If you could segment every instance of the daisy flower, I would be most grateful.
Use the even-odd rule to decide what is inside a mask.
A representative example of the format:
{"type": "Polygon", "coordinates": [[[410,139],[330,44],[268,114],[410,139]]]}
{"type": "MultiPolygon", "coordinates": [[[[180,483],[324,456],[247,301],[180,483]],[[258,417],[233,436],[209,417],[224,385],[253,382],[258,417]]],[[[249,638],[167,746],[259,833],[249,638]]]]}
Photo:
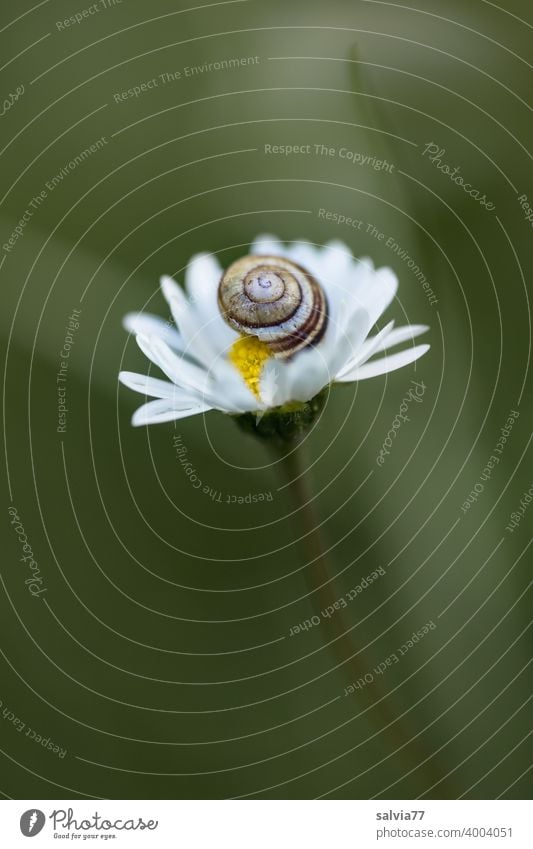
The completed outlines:
{"type": "Polygon", "coordinates": [[[375,269],[370,259],[357,260],[341,241],[331,241],[321,249],[302,241],[285,245],[273,236],[262,235],[252,243],[249,254],[224,271],[213,254],[203,253],[193,256],[185,272],[185,292],[170,276],[161,278],[162,291],[172,313],[173,325],[156,316],[143,313],[128,314],[123,321],[127,330],[135,334],[138,345],[149,360],[163,372],[167,380],[123,370],[118,377],[124,385],[152,399],[137,409],[131,422],[138,426],[180,419],[214,410],[238,416],[254,414],[258,420],[272,412],[284,413],[317,407],[312,403],[330,384],[353,382],[385,374],[414,362],[428,350],[428,344],[412,345],[389,355],[389,350],[414,339],[428,329],[425,325],[408,325],[396,328],[392,320],[373,335],[368,335],[396,296],[398,281],[391,268],[375,269]]]}

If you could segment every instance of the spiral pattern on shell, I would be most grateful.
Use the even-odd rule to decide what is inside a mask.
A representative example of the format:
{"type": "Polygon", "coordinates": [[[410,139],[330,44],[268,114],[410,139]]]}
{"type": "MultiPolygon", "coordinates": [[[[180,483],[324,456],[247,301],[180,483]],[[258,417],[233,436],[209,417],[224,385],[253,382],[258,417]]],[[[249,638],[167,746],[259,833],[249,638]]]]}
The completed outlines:
{"type": "Polygon", "coordinates": [[[219,285],[218,298],[220,311],[225,320],[236,330],[245,335],[255,336],[266,343],[276,358],[289,358],[299,351],[318,342],[322,337],[327,325],[327,302],[322,288],[312,275],[300,266],[282,257],[249,255],[236,261],[226,270],[219,285]]]}

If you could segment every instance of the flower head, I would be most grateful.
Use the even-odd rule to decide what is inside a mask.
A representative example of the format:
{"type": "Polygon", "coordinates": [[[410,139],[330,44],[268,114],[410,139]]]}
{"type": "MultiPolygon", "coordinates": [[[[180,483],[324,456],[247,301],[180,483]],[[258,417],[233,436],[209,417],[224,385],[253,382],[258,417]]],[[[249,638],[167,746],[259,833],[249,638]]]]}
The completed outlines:
{"type": "Polygon", "coordinates": [[[295,242],[286,246],[272,236],[259,236],[251,246],[250,255],[234,263],[225,273],[214,256],[206,253],[194,255],[185,273],[185,291],[169,277],[161,278],[162,291],[170,307],[175,327],[155,316],[142,313],[125,316],[125,327],[135,334],[141,351],[164,373],[168,380],[127,372],[120,373],[121,383],[153,399],[139,408],[132,417],[135,426],[179,419],[214,409],[233,415],[256,414],[260,418],[274,410],[283,414],[309,405],[329,384],[357,381],[389,372],[415,361],[427,351],[430,345],[414,345],[389,355],[388,350],[404,342],[409,342],[429,328],[420,324],[395,328],[392,321],[371,337],[370,331],[393,300],[399,283],[390,268],[375,269],[370,259],[356,260],[343,242],[333,241],[319,249],[307,242],[295,242]]]}

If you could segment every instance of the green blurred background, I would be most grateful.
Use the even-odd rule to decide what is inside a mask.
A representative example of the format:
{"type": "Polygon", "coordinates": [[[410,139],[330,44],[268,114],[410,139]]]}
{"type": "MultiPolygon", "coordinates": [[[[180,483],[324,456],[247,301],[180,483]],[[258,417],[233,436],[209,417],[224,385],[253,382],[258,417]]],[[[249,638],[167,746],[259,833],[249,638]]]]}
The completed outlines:
{"type": "Polygon", "coordinates": [[[87,5],[50,0],[33,8],[26,2],[0,12],[2,97],[11,104],[1,117],[2,246],[29,208],[33,213],[11,250],[2,247],[0,328],[5,364],[5,456],[1,631],[0,792],[12,798],[298,798],[529,797],[531,790],[531,680],[530,511],[511,532],[505,528],[533,481],[531,458],[530,310],[531,228],[518,197],[533,197],[531,158],[531,7],[525,0],[505,4],[428,0],[421,9],[395,3],[353,0],[213,3],[196,6],[159,0],[87,5]],[[327,591],[337,599],[380,566],[386,573],[344,610],[340,637],[333,620],[290,638],[290,628],[317,613],[322,598],[311,590],[287,492],[266,450],[219,413],[146,429],[129,426],[139,397],[117,385],[120,368],[144,372],[148,363],[120,325],[124,312],[143,309],[168,315],[157,285],[162,272],[182,280],[187,260],[198,250],[214,251],[225,265],[242,254],[259,231],[321,244],[335,237],[399,275],[400,293],[384,318],[430,325],[431,351],[417,365],[385,377],[332,389],[325,413],[305,444],[308,475],[332,560],[327,591]],[[343,696],[355,670],[372,670],[430,620],[438,626],[372,685],[343,696]],[[375,460],[413,378],[427,386],[381,469],[375,460]],[[82,310],[68,362],[66,432],[58,433],[57,378],[69,315],[82,310]],[[46,592],[33,599],[8,508],[14,504],[38,562],[46,592]],[[498,464],[467,513],[460,509],[480,478],[512,410],[519,413],[498,464]],[[487,211],[422,153],[430,142],[445,150],[441,157],[496,206],[487,211]],[[179,435],[202,482],[221,495],[220,501],[192,488],[178,461],[174,438],[179,435]],[[394,167],[379,171],[341,158],[341,148],[386,160],[394,167]],[[246,56],[257,62],[186,76],[184,69],[246,56]],[[311,145],[311,154],[285,156],[264,153],[266,145],[311,145]],[[357,229],[320,218],[321,208],[362,221],[357,229]],[[262,503],[227,503],[227,496],[268,493],[262,503]],[[102,145],[73,169],[67,164],[103,136],[102,145]],[[408,258],[420,268],[436,297],[431,303],[408,258]],[[155,79],[137,98],[114,96],[155,79]],[[66,173],[51,192],[45,185],[66,166],[66,173]],[[315,155],[315,144],[335,149],[334,155],[315,155]],[[44,189],[47,194],[35,210],[30,201],[44,189]],[[60,23],[80,12],[80,22],[60,23]]]}

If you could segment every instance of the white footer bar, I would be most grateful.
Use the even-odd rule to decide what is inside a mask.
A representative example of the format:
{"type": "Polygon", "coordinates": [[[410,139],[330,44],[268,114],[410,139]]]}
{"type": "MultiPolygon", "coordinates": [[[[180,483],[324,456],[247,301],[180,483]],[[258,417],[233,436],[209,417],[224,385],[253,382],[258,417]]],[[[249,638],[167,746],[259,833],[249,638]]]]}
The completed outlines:
{"type": "Polygon", "coordinates": [[[215,849],[330,849],[365,849],[372,846],[395,846],[410,849],[429,847],[478,847],[482,849],[533,849],[532,803],[528,801],[361,801],[357,800],[307,801],[264,800],[236,801],[201,800],[187,801],[164,800],[66,801],[9,800],[0,802],[0,845],[8,847],[42,847],[68,845],[132,847],[215,849]]]}

